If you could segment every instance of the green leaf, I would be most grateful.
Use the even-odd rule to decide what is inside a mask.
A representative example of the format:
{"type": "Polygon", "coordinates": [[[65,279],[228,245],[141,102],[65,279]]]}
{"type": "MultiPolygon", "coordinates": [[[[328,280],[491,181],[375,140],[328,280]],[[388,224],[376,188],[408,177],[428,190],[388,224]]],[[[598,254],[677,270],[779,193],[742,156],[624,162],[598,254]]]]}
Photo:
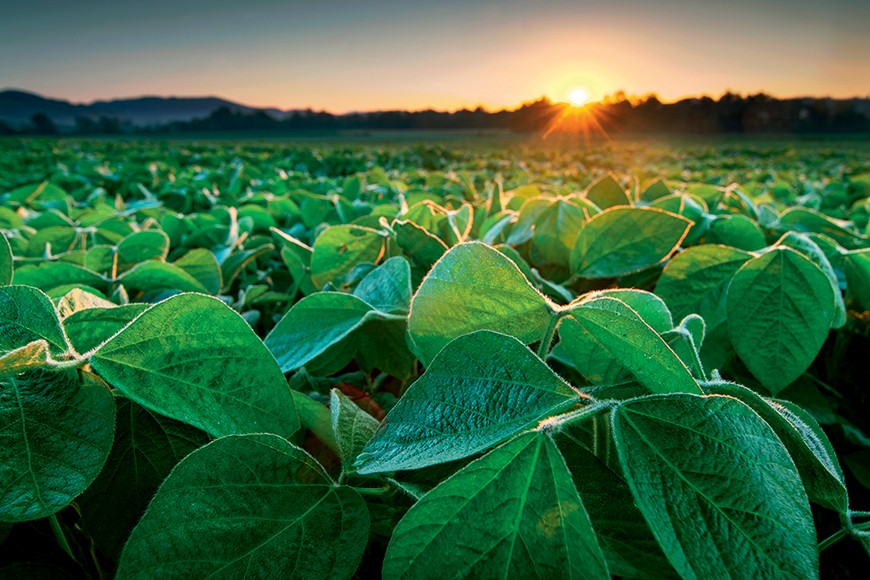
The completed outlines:
{"type": "MultiPolygon", "coordinates": [[[[606,464],[610,449],[599,458],[580,441],[589,438],[578,425],[572,424],[557,435],[556,441],[571,473],[607,561],[611,574],[631,578],[653,578],[674,577],[675,573],[634,502],[630,489],[624,478],[606,464]]],[[[605,415],[599,416],[601,421],[609,421],[609,417],[605,415]]]]}
{"type": "Polygon", "coordinates": [[[726,320],[725,300],[728,287],[733,276],[742,265],[752,258],[752,254],[737,249],[719,245],[703,245],[690,248],[677,255],[668,263],[656,285],[656,292],[667,304],[676,319],[681,319],[693,313],[701,315],[710,330],[726,320]]]}
{"type": "Polygon", "coordinates": [[[290,390],[277,363],[258,337],[239,315],[217,299],[195,294],[181,294],[168,299],[150,308],[97,350],[91,359],[92,367],[114,387],[136,402],[156,412],[195,426],[215,436],[239,433],[263,432],[290,435],[300,427],[290,390]]]}
{"type": "Polygon", "coordinates": [[[226,257],[221,264],[221,278],[224,291],[229,291],[234,281],[244,270],[247,267],[261,257],[275,250],[275,246],[270,243],[267,243],[251,249],[233,253],[226,257]]]}
{"type": "Polygon", "coordinates": [[[174,262],[174,265],[184,271],[200,283],[210,295],[215,295],[220,292],[222,285],[222,274],[221,269],[214,254],[210,251],[202,248],[198,248],[190,251],[174,262]]]}
{"type": "Polygon", "coordinates": [[[403,320],[385,320],[378,317],[364,324],[354,357],[361,368],[367,372],[377,369],[404,380],[415,374],[416,357],[410,352],[406,338],[407,323],[403,320]]]}
{"type": "Polygon", "coordinates": [[[69,349],[56,312],[49,298],[41,291],[32,287],[16,285],[0,287],[0,354],[11,351],[41,339],[48,343],[52,354],[59,355],[66,353],[69,349]]]}
{"type": "Polygon", "coordinates": [[[312,278],[316,287],[321,288],[327,283],[347,274],[357,265],[363,263],[377,263],[384,251],[384,239],[380,233],[374,229],[351,225],[338,225],[327,228],[317,238],[314,243],[310,267],[312,278]]]}
{"type": "Polygon", "coordinates": [[[640,271],[665,261],[679,246],[693,224],[691,220],[669,212],[655,208],[614,207],[592,217],[580,232],[571,256],[571,268],[573,273],[584,278],[604,278],[620,276],[640,271]]]}
{"type": "Polygon", "coordinates": [[[838,220],[827,216],[815,210],[803,207],[790,207],[779,216],[779,225],[781,229],[810,233],[817,233],[827,235],[843,246],[850,249],[857,249],[867,244],[869,238],[853,230],[853,223],[843,220],[838,220]]]}
{"type": "Polygon", "coordinates": [[[755,221],[745,215],[736,215],[718,216],[709,226],[706,237],[708,243],[724,245],[747,251],[755,251],[760,250],[767,246],[767,241],[761,229],[755,221]]]}
{"type": "Polygon", "coordinates": [[[70,343],[78,353],[86,353],[96,348],[125,327],[138,316],[151,306],[147,304],[134,303],[110,308],[91,308],[75,312],[64,319],[63,326],[70,343]]]}
{"type": "Polygon", "coordinates": [[[479,330],[490,330],[511,335],[528,344],[541,339],[551,318],[552,306],[546,298],[533,288],[514,263],[498,251],[480,243],[467,243],[456,246],[446,253],[425,278],[412,300],[408,328],[412,349],[424,364],[429,364],[441,348],[455,338],[479,330]]]}
{"type": "Polygon", "coordinates": [[[411,385],[388,415],[375,436],[366,446],[356,463],[357,471],[362,474],[413,469],[464,458],[487,449],[540,422],[555,414],[584,406],[591,401],[560,378],[542,361],[515,338],[488,331],[478,331],[454,340],[440,352],[420,379],[411,385]]]}
{"type": "Polygon", "coordinates": [[[391,225],[396,233],[396,243],[402,251],[420,266],[429,269],[447,252],[448,246],[439,238],[414,222],[398,220],[391,225]]]}
{"type": "Polygon", "coordinates": [[[394,257],[387,260],[368,274],[357,286],[354,290],[353,295],[363,300],[379,311],[390,313],[408,314],[412,296],[411,279],[411,271],[407,260],[401,257],[394,257]]]}
{"type": "Polygon", "coordinates": [[[117,260],[119,271],[124,271],[141,262],[148,260],[165,260],[169,250],[169,238],[164,232],[157,230],[135,232],[124,238],[117,246],[117,260]]]}
{"type": "Polygon", "coordinates": [[[575,201],[568,198],[558,198],[551,201],[535,220],[531,252],[532,259],[539,264],[554,264],[568,268],[573,247],[588,215],[584,208],[575,201]]]}
{"type": "Polygon", "coordinates": [[[619,457],[635,501],[673,566],[682,578],[714,578],[735,576],[758,578],[783,577],[811,578],[818,576],[818,556],[812,514],[796,467],[771,428],[746,405],[731,397],[715,396],[703,397],[679,394],[642,398],[622,404],[613,414],[613,430],[619,457]]]}
{"type": "Polygon", "coordinates": [[[430,578],[436,570],[449,570],[452,576],[463,578],[609,578],[607,567],[588,517],[563,458],[548,435],[537,432],[522,435],[468,465],[426,495],[410,509],[396,527],[386,553],[383,571],[383,578],[430,578]]]}
{"type": "Polygon", "coordinates": [[[649,202],[672,194],[671,190],[665,182],[661,178],[655,179],[645,184],[643,189],[638,196],[640,200],[649,202]]]}
{"type": "Polygon", "coordinates": [[[590,201],[603,210],[616,206],[632,206],[630,197],[618,182],[612,173],[607,173],[599,178],[589,186],[584,195],[590,201]]]}
{"type": "Polygon", "coordinates": [[[598,346],[631,371],[639,381],[653,393],[688,392],[701,393],[700,387],[686,366],[661,337],[633,310],[618,299],[606,297],[594,297],[571,307],[569,316],[562,320],[559,330],[560,339],[564,342],[564,352],[579,366],[589,366],[583,358],[583,353],[597,352],[590,345],[598,346]]]}
{"type": "Polygon", "coordinates": [[[64,508],[93,482],[104,465],[113,441],[115,409],[111,394],[104,384],[85,375],[84,381],[80,380],[78,371],[71,369],[58,370],[36,369],[25,373],[0,377],[0,520],[10,522],[34,520],[49,516],[64,508]]]}
{"type": "Polygon", "coordinates": [[[870,310],[870,250],[848,252],[846,258],[846,271],[848,292],[863,309],[870,310]]]}
{"type": "Polygon", "coordinates": [[[99,548],[115,560],[119,557],[124,544],[159,486],[181,459],[196,449],[209,442],[208,436],[195,428],[153,413],[121,396],[115,398],[117,413],[115,440],[105,466],[96,480],[77,500],[85,526],[99,548]]]}
{"type": "Polygon", "coordinates": [[[39,257],[56,256],[70,251],[77,245],[81,238],[79,232],[73,227],[65,225],[61,226],[46,227],[38,231],[29,241],[25,256],[32,257],[39,257]]]}
{"type": "Polygon", "coordinates": [[[104,279],[96,273],[85,268],[66,262],[43,262],[37,265],[27,265],[16,267],[13,277],[14,284],[36,287],[45,292],[62,285],[76,284],[97,287],[104,286],[104,279]]]}
{"type": "Polygon", "coordinates": [[[128,271],[119,278],[119,282],[128,288],[148,292],[163,290],[175,290],[181,292],[194,292],[207,293],[208,289],[198,280],[179,266],[159,261],[147,261],[139,264],[128,271]]]}
{"type": "Polygon", "coordinates": [[[177,465],[160,488],[124,548],[117,574],[118,579],[150,578],[185,579],[193,577],[229,578],[350,578],[358,566],[369,535],[369,517],[364,501],[354,489],[335,485],[312,457],[280,437],[269,434],[223,437],[190,454],[177,465]]]}
{"type": "Polygon", "coordinates": [[[672,329],[674,324],[670,310],[664,301],[658,296],[648,291],[631,288],[621,288],[588,293],[583,296],[583,300],[587,301],[596,298],[613,298],[621,301],[633,310],[654,330],[660,334],[672,329]]]}
{"type": "Polygon", "coordinates": [[[8,285],[12,283],[14,267],[13,266],[13,256],[11,247],[4,234],[0,233],[0,286],[4,285],[8,285]]]}
{"type": "Polygon", "coordinates": [[[813,417],[800,407],[785,401],[763,398],[750,389],[733,383],[715,382],[704,385],[704,392],[729,396],[739,399],[754,411],[772,428],[788,451],[797,467],[810,500],[843,513],[848,512],[848,495],[845,485],[843,473],[831,443],[813,417]]]}
{"type": "Polygon", "coordinates": [[[841,328],[846,322],[846,308],[840,288],[838,278],[831,263],[820,246],[806,235],[794,232],[789,232],[782,237],[775,246],[789,247],[799,252],[816,264],[829,280],[833,292],[834,302],[834,316],[832,322],[832,328],[841,328]]]}
{"type": "Polygon", "coordinates": [[[350,399],[337,389],[331,389],[330,402],[331,423],[334,437],[345,472],[352,468],[353,463],[368,441],[373,437],[379,426],[379,421],[363,410],[350,399]]]}
{"type": "Polygon", "coordinates": [[[751,372],[768,389],[775,394],[799,377],[809,366],[819,352],[830,330],[835,305],[832,287],[827,277],[812,261],[790,248],[777,248],[746,263],[734,276],[727,294],[728,329],[735,350],[751,372]]]}
{"type": "Polygon", "coordinates": [[[279,364],[283,373],[303,366],[347,338],[368,321],[388,316],[356,296],[337,292],[317,292],[298,301],[269,333],[264,342],[279,364]]]}

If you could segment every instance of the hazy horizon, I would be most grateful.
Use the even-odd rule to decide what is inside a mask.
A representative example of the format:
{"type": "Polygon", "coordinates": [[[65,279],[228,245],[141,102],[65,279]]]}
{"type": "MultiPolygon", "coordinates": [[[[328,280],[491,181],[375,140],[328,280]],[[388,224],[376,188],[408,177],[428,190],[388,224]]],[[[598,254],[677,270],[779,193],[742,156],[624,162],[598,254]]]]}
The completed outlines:
{"type": "MultiPolygon", "coordinates": [[[[148,94],[117,96],[108,96],[86,101],[76,101],[59,96],[39,93],[24,87],[0,87],[0,93],[7,91],[15,91],[35,94],[46,99],[67,101],[74,105],[89,106],[97,103],[154,98],[159,99],[219,99],[261,110],[276,109],[284,111],[301,110],[306,108],[285,108],[274,105],[257,105],[228,98],[222,95],[210,94],[193,94],[189,95],[169,94],[148,94]]],[[[427,107],[400,109],[350,109],[346,111],[333,111],[314,106],[311,110],[339,115],[357,113],[373,113],[392,110],[403,110],[409,112],[419,112],[429,110],[444,112],[456,112],[462,110],[475,110],[478,106],[490,113],[504,110],[516,110],[524,105],[545,98],[549,99],[547,95],[539,95],[505,107],[489,107],[484,104],[476,106],[438,109],[437,107],[427,107]]],[[[730,91],[745,97],[753,94],[764,93],[778,100],[784,100],[805,98],[820,99],[830,98],[838,100],[863,99],[870,99],[870,94],[835,97],[828,95],[799,94],[786,96],[773,94],[766,91],[748,92],[730,91]]],[[[673,99],[663,99],[656,91],[641,95],[625,94],[631,100],[638,100],[654,94],[665,104],[673,103],[686,99],[709,97],[716,101],[728,91],[718,94],[703,93],[683,96],[673,99]]],[[[550,99],[553,103],[566,103],[568,99],[550,99]]],[[[614,95],[605,95],[606,98],[614,95]]]]}
{"type": "Polygon", "coordinates": [[[0,81],[4,85],[78,103],[145,96],[218,97],[260,108],[327,110],[336,113],[401,109],[412,110],[505,109],[543,96],[562,102],[578,86],[594,101],[620,90],[632,95],[655,93],[665,102],[706,95],[716,98],[728,90],[745,95],[764,92],[779,98],[807,97],[870,97],[870,36],[863,30],[870,19],[870,3],[863,0],[837,0],[824,4],[801,0],[736,0],[726,5],[709,1],[666,0],[648,3],[639,0],[587,1],[548,0],[531,5],[519,1],[419,3],[377,0],[365,4],[331,0],[316,3],[257,0],[243,5],[225,0],[178,2],[156,0],[147,7],[96,0],[74,4],[52,0],[37,0],[7,8],[0,24],[0,81]]]}

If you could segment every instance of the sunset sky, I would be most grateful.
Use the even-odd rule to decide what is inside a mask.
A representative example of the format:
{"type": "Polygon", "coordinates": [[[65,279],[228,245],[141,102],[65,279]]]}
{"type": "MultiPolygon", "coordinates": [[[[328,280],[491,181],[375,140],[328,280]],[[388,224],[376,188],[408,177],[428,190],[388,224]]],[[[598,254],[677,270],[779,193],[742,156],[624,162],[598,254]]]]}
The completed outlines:
{"type": "Polygon", "coordinates": [[[631,94],[657,92],[665,101],[699,93],[717,96],[727,89],[744,93],[762,91],[785,97],[803,95],[870,96],[870,0],[739,0],[723,1],[559,0],[480,2],[469,0],[388,1],[152,0],[148,2],[31,0],[26,2],[4,2],[0,19],[0,89],[14,87],[79,102],[140,95],[219,96],[255,106],[326,109],[334,112],[403,108],[511,107],[542,95],[564,101],[572,89],[582,87],[595,99],[622,89],[631,94]]]}

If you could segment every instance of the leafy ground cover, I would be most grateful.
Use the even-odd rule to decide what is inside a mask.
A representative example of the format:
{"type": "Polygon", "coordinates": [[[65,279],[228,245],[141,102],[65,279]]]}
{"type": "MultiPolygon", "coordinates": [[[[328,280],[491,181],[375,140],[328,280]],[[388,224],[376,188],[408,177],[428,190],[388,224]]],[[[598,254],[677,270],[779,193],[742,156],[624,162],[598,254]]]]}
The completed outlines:
{"type": "Polygon", "coordinates": [[[849,577],[866,568],[870,526],[870,431],[866,366],[870,348],[870,160],[859,147],[834,143],[795,147],[777,143],[674,146],[612,144],[583,149],[437,146],[292,146],[279,144],[4,141],[0,151],[0,577],[232,578],[651,577],[849,577]]]}

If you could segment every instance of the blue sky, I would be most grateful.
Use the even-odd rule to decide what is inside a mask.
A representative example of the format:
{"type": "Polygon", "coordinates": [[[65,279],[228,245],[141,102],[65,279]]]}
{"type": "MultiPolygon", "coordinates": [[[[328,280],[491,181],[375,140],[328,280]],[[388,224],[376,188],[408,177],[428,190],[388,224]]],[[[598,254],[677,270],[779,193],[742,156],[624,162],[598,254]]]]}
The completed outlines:
{"type": "Polygon", "coordinates": [[[763,90],[781,96],[811,95],[870,96],[870,2],[864,0],[807,1],[803,0],[733,0],[729,2],[670,0],[561,1],[557,0],[482,2],[467,1],[297,1],[153,0],[149,2],[32,0],[12,3],[4,0],[0,22],[0,87],[16,87],[78,102],[146,94],[190,96],[217,95],[257,106],[310,107],[335,111],[410,108],[508,107],[544,95],[559,101],[578,85],[597,98],[621,89],[632,94],[656,92],[665,100],[700,94],[720,95],[726,88],[745,93],[763,90]]]}

